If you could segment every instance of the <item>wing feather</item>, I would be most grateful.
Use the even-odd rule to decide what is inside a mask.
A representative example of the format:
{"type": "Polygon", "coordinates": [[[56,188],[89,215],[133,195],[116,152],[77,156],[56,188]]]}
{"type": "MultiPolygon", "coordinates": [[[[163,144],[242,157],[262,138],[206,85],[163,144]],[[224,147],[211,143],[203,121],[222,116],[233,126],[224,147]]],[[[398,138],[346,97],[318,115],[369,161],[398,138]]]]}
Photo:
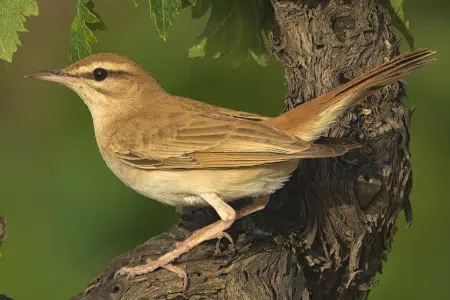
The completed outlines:
{"type": "Polygon", "coordinates": [[[246,167],[273,163],[302,158],[323,157],[329,157],[341,155],[347,152],[348,148],[344,145],[325,145],[306,142],[293,135],[264,123],[228,114],[185,111],[177,114],[152,117],[171,121],[167,124],[157,124],[158,120],[149,120],[146,114],[139,115],[126,122],[116,126],[117,130],[113,132],[103,150],[113,154],[127,164],[140,169],[189,169],[246,167]],[[129,132],[138,132],[134,136],[130,137],[129,132]]]}

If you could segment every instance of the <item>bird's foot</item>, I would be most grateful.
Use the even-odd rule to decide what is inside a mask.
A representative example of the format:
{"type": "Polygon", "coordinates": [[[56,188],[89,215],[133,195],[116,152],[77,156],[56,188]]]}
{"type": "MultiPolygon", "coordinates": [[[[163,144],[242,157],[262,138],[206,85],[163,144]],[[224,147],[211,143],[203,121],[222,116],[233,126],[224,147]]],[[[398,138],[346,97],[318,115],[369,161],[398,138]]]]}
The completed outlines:
{"type": "MultiPolygon", "coordinates": [[[[189,252],[191,249],[205,241],[216,238],[227,238],[231,243],[234,246],[233,240],[230,235],[224,232],[226,230],[232,225],[234,219],[230,220],[220,220],[203,228],[194,231],[192,235],[183,241],[178,243],[174,249],[155,260],[147,259],[147,263],[143,265],[132,267],[123,267],[115,273],[115,278],[121,275],[127,276],[127,279],[131,279],[139,275],[143,275],[154,271],[160,267],[175,273],[184,280],[184,289],[186,290],[188,286],[188,277],[186,272],[182,268],[172,265],[172,262],[183,254],[189,252]]],[[[263,209],[267,203],[269,198],[267,195],[256,199],[254,203],[242,209],[237,212],[237,218],[241,218],[256,211],[263,209]]]]}
{"type": "Polygon", "coordinates": [[[154,271],[159,268],[164,268],[175,273],[180,277],[184,279],[184,289],[186,289],[188,285],[188,278],[186,272],[179,267],[172,265],[173,261],[183,254],[188,252],[194,247],[207,240],[223,236],[227,238],[231,238],[227,233],[223,234],[223,231],[229,228],[232,223],[228,221],[220,220],[216,222],[196,231],[188,238],[176,245],[175,249],[161,256],[155,260],[147,259],[146,264],[132,267],[123,267],[115,273],[115,278],[121,275],[126,276],[129,280],[139,275],[143,275],[154,271]]]}
{"type": "MultiPolygon", "coordinates": [[[[183,268],[175,266],[170,263],[166,263],[166,260],[160,258],[156,260],[147,259],[146,264],[136,266],[132,267],[123,267],[116,272],[114,277],[116,278],[119,276],[126,276],[127,280],[131,280],[137,276],[147,274],[152,272],[159,268],[163,268],[176,274],[183,279],[183,290],[187,290],[189,282],[188,277],[186,272],[183,268]]],[[[224,232],[220,232],[214,237],[218,239],[216,244],[216,248],[213,255],[217,256],[221,254],[220,247],[220,243],[223,238],[226,238],[234,249],[234,242],[232,238],[228,233],[224,232]]],[[[181,248],[192,238],[202,234],[204,232],[201,230],[193,233],[190,239],[180,242],[176,242],[176,248],[181,248]]]]}
{"type": "Polygon", "coordinates": [[[172,272],[176,274],[183,279],[183,290],[187,290],[188,286],[188,277],[186,272],[183,268],[175,266],[169,263],[165,265],[161,265],[159,259],[155,260],[147,259],[146,264],[141,265],[133,267],[123,267],[115,273],[115,279],[119,276],[126,276],[127,280],[131,280],[137,276],[147,274],[152,272],[161,267],[162,268],[172,272]]]}
{"type": "MultiPolygon", "coordinates": [[[[224,237],[225,238],[226,238],[234,249],[235,247],[233,239],[229,234],[225,232],[220,232],[222,233],[218,233],[215,237],[211,238],[212,239],[216,238],[218,240],[216,244],[216,248],[214,252],[214,255],[217,256],[221,255],[220,244],[224,237]]],[[[182,247],[183,245],[186,241],[180,241],[175,243],[175,245],[178,249],[178,247],[182,247]]],[[[194,232],[193,236],[195,234],[197,234],[197,235],[201,232],[194,232]]]]}

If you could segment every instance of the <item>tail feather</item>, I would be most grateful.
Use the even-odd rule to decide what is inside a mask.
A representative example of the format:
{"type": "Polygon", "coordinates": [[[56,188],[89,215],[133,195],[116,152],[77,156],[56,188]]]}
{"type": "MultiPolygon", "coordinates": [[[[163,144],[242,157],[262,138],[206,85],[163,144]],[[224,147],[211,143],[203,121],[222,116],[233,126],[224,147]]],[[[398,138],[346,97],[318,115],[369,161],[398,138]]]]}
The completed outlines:
{"type": "Polygon", "coordinates": [[[418,49],[416,51],[399,56],[367,73],[363,74],[323,95],[275,118],[267,120],[270,124],[289,132],[297,136],[306,141],[314,141],[326,130],[332,125],[343,111],[351,105],[362,100],[377,91],[377,90],[395,82],[403,77],[407,74],[435,61],[437,59],[426,59],[437,52],[429,49],[418,49]]]}

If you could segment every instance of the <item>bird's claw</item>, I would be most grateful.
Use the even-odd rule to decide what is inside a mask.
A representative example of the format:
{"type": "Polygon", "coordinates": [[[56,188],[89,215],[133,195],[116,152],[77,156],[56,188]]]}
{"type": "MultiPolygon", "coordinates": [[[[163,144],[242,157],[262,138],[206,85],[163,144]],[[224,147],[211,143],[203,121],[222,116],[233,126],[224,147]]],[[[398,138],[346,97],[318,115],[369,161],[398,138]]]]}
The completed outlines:
{"type": "Polygon", "coordinates": [[[187,273],[181,268],[170,264],[159,266],[154,260],[148,259],[146,264],[133,267],[122,267],[115,273],[114,278],[115,280],[120,276],[126,275],[126,280],[132,280],[137,276],[142,275],[153,272],[159,267],[163,268],[171,272],[176,273],[179,277],[183,279],[183,290],[187,290],[188,284],[189,284],[188,279],[187,273]]]}
{"type": "Polygon", "coordinates": [[[136,276],[141,275],[152,272],[158,268],[159,267],[164,267],[162,266],[158,266],[155,261],[149,259],[148,258],[146,264],[136,266],[132,267],[123,267],[118,270],[115,274],[114,277],[115,279],[120,276],[122,275],[126,275],[127,279],[127,280],[131,280],[135,278],[136,276]]]}
{"type": "Polygon", "coordinates": [[[183,291],[186,291],[188,288],[189,284],[189,280],[188,276],[186,272],[183,268],[178,267],[171,264],[167,264],[167,265],[161,267],[169,271],[177,274],[179,278],[183,279],[183,291]]]}
{"type": "Polygon", "coordinates": [[[135,269],[131,267],[122,267],[120,270],[115,273],[114,277],[115,281],[119,276],[126,275],[126,279],[129,280],[131,280],[135,278],[135,276],[140,275],[132,269],[135,269]]]}
{"type": "Polygon", "coordinates": [[[216,248],[214,252],[214,255],[217,256],[221,255],[220,244],[221,240],[224,238],[226,238],[230,243],[234,250],[235,248],[235,247],[233,239],[229,234],[225,232],[220,232],[216,237],[218,240],[216,244],[216,248]]]}

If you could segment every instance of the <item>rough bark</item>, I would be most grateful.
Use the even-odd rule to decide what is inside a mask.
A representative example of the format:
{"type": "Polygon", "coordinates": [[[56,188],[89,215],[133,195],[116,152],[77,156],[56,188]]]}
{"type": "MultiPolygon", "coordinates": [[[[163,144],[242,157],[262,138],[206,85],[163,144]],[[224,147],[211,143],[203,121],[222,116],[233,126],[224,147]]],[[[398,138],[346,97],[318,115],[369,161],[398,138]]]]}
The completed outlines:
{"type": "Polygon", "coordinates": [[[4,218],[0,216],[0,246],[2,245],[6,237],[6,222],[4,218]]]}
{"type": "MultiPolygon", "coordinates": [[[[1,216],[0,217],[0,249],[6,238],[6,223],[5,219],[1,216]]],[[[6,295],[0,294],[0,300],[13,300],[6,296],[6,295]]],[[[0,259],[1,257],[1,250],[0,252],[0,259]]]]}
{"type": "MultiPolygon", "coordinates": [[[[193,230],[217,219],[211,209],[197,209],[183,215],[181,221],[165,233],[112,260],[90,285],[88,292],[72,299],[315,299],[363,299],[376,283],[375,275],[380,271],[396,230],[395,221],[402,207],[407,207],[407,216],[412,217],[408,197],[411,185],[410,155],[408,151],[410,111],[403,107],[401,99],[404,94],[403,84],[399,83],[384,89],[361,104],[349,109],[328,132],[328,136],[349,138],[362,143],[363,147],[340,158],[303,160],[287,186],[276,193],[265,210],[237,222],[229,231],[236,241],[235,251],[222,242],[222,253],[214,256],[215,242],[204,243],[176,261],[178,265],[187,269],[191,287],[184,293],[182,289],[183,281],[164,269],[129,281],[124,278],[113,279],[113,275],[121,266],[142,263],[149,257],[154,258],[169,250],[175,242],[187,236],[193,230]]],[[[272,51],[285,69],[288,91],[285,103],[286,110],[320,95],[379,64],[399,54],[398,40],[392,31],[388,12],[376,0],[284,1],[272,0],[276,24],[272,38],[272,51]]]]}

